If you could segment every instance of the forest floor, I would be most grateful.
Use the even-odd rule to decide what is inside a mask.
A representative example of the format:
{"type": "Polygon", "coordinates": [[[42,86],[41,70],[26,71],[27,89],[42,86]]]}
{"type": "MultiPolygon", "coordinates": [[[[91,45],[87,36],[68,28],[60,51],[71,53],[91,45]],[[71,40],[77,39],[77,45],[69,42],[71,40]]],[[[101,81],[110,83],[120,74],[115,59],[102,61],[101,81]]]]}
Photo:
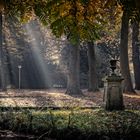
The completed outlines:
{"type": "MultiPolygon", "coordinates": [[[[103,92],[102,88],[99,92],[88,92],[87,90],[83,90],[83,95],[75,96],[66,95],[65,93],[65,89],[52,89],[50,90],[9,90],[6,92],[0,92],[0,106],[5,107],[31,107],[35,108],[46,107],[59,108],[63,107],[65,108],[70,107],[97,108],[102,106],[103,104],[103,92]]],[[[124,100],[125,108],[128,109],[140,110],[140,90],[139,92],[138,90],[136,95],[130,94],[123,94],[124,98],[124,100]]]]}
{"type": "MultiPolygon", "coordinates": [[[[140,111],[140,91],[137,91],[137,94],[123,94],[126,111],[120,112],[115,112],[117,113],[112,112],[98,111],[98,107],[99,108],[103,106],[103,89],[97,92],[88,92],[87,90],[83,90],[83,95],[75,96],[66,95],[65,93],[65,89],[61,89],[41,90],[29,90],[25,89],[27,90],[9,90],[5,92],[0,92],[0,106],[1,108],[24,107],[29,108],[29,107],[41,110],[39,109],[49,108],[47,107],[54,108],[67,108],[74,107],[79,108],[96,108],[93,110],[94,109],[90,109],[93,114],[92,118],[90,111],[87,112],[85,112],[88,118],[83,119],[78,122],[79,118],[83,115],[84,117],[84,112],[79,115],[78,120],[74,123],[75,125],[77,121],[79,126],[79,124],[87,124],[87,120],[91,118],[89,125],[93,119],[94,123],[97,122],[97,126],[101,127],[103,123],[107,124],[108,125],[106,126],[111,125],[111,127],[107,128],[107,130],[113,126],[114,125],[113,130],[117,131],[116,130],[116,126],[121,126],[122,124],[122,129],[126,124],[127,131],[133,132],[133,129],[137,128],[139,126],[137,121],[139,117],[138,114],[132,112],[132,110],[138,112],[139,109],[140,111]],[[127,109],[129,110],[130,108],[131,112],[127,111],[127,109]],[[85,123],[82,122],[86,119],[85,123]],[[131,127],[131,124],[133,125],[135,126],[131,127]],[[88,117],[88,112],[90,113],[88,117]]],[[[8,121],[8,116],[7,114],[6,117],[2,119],[1,117],[0,123],[1,121],[0,128],[0,140],[32,140],[37,140],[36,136],[29,133],[30,134],[21,134],[17,131],[13,131],[9,129],[10,130],[1,127],[1,125],[7,125],[5,124],[9,122],[11,124],[6,126],[11,126],[14,121],[16,120],[8,121]],[[3,119],[6,119],[6,121],[4,120],[3,119]]],[[[59,115],[57,116],[65,115],[61,118],[64,119],[67,113],[67,111],[63,113],[63,110],[62,112],[58,112],[55,114],[59,113],[59,115]]],[[[40,122],[34,121],[38,124],[35,126],[42,126],[40,122]]],[[[54,139],[48,138],[44,140],[52,140],[54,139]]],[[[118,140],[117,136],[113,136],[117,138],[112,140],[118,140]]],[[[58,122],[59,122],[61,117],[58,117],[58,122]]],[[[134,140],[138,140],[136,135],[134,140]]],[[[24,125],[23,117],[21,117],[24,125]]],[[[108,136],[104,136],[111,140],[108,136]]],[[[10,116],[9,115],[10,119],[12,119],[12,116],[10,116]]],[[[19,116],[16,118],[20,118],[20,114],[19,116]]],[[[80,134],[76,131],[77,133],[75,134],[80,134]]],[[[73,133],[70,135],[73,136],[73,133]]],[[[40,116],[41,118],[41,114],[40,112],[40,116]]],[[[27,122],[24,124],[28,124],[27,122]]],[[[131,132],[129,135],[131,136],[131,132]]],[[[25,119],[26,121],[26,116],[25,119]]],[[[62,122],[65,120],[61,121],[62,122]]],[[[43,123],[44,125],[44,120],[43,123]]],[[[27,128],[29,127],[24,127],[27,128]]]]}

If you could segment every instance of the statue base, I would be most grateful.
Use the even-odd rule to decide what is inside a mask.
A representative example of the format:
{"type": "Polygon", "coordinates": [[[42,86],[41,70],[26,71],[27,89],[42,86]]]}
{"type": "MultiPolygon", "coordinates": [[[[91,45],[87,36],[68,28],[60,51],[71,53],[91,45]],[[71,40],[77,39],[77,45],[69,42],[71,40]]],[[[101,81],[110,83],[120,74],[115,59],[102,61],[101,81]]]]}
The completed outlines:
{"type": "Polygon", "coordinates": [[[124,109],[123,100],[122,85],[121,85],[123,78],[120,76],[115,75],[117,74],[112,74],[112,75],[107,77],[106,82],[106,86],[104,92],[104,106],[106,110],[122,110],[124,109]]]}

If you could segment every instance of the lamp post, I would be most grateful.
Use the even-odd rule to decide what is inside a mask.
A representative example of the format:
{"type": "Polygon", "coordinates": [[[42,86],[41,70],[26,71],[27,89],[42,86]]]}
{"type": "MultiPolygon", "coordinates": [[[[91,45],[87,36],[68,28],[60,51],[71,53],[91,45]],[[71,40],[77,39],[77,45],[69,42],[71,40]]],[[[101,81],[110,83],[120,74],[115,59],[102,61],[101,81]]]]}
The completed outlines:
{"type": "Polygon", "coordinates": [[[20,65],[18,65],[18,79],[19,77],[18,82],[18,87],[20,90],[21,84],[21,70],[22,66],[20,65]]]}

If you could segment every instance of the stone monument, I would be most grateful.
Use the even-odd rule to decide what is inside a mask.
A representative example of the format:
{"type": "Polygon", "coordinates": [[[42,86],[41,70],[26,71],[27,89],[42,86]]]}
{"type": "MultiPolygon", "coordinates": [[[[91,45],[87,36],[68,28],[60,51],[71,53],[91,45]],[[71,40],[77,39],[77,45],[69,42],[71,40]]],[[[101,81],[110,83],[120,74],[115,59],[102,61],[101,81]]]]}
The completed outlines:
{"type": "Polygon", "coordinates": [[[105,88],[104,93],[104,106],[106,110],[123,110],[124,108],[123,100],[122,85],[123,78],[115,73],[116,65],[116,64],[118,60],[117,60],[113,59],[115,60],[110,60],[110,65],[111,65],[110,67],[112,71],[112,74],[106,78],[106,87],[103,88],[105,88]]]}

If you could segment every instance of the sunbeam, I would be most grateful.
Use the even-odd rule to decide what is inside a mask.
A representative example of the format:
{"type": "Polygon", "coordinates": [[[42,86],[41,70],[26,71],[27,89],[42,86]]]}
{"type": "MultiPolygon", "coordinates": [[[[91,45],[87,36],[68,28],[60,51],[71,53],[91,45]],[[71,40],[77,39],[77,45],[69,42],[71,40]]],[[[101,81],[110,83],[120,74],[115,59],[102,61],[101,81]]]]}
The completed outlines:
{"type": "Polygon", "coordinates": [[[31,49],[30,47],[32,57],[35,61],[35,64],[33,64],[37,67],[33,67],[39,72],[37,73],[41,74],[36,76],[42,76],[39,79],[41,78],[42,79],[44,83],[43,82],[42,89],[44,84],[44,88],[48,87],[51,83],[51,79],[47,69],[46,64],[43,58],[42,49],[41,51],[42,47],[41,49],[40,44],[37,34],[34,32],[38,32],[36,31],[35,31],[33,26],[30,25],[32,24],[26,24],[25,27],[27,34],[29,37],[30,39],[31,37],[31,49]]]}
{"type": "MultiPolygon", "coordinates": [[[[10,22],[14,20],[13,19],[9,19],[5,24],[4,44],[3,45],[5,50],[6,74],[6,80],[7,86],[8,88],[12,88],[31,89],[38,89],[59,88],[66,87],[66,76],[65,67],[62,62],[62,56],[62,52],[66,45],[66,42],[64,37],[60,39],[56,39],[51,33],[51,31],[47,28],[42,26],[38,20],[35,20],[28,23],[22,25],[17,21],[16,20],[14,24],[10,22]],[[18,68],[19,65],[21,65],[21,69],[18,68]]],[[[65,61],[64,57],[63,61],[65,61]]]]}

